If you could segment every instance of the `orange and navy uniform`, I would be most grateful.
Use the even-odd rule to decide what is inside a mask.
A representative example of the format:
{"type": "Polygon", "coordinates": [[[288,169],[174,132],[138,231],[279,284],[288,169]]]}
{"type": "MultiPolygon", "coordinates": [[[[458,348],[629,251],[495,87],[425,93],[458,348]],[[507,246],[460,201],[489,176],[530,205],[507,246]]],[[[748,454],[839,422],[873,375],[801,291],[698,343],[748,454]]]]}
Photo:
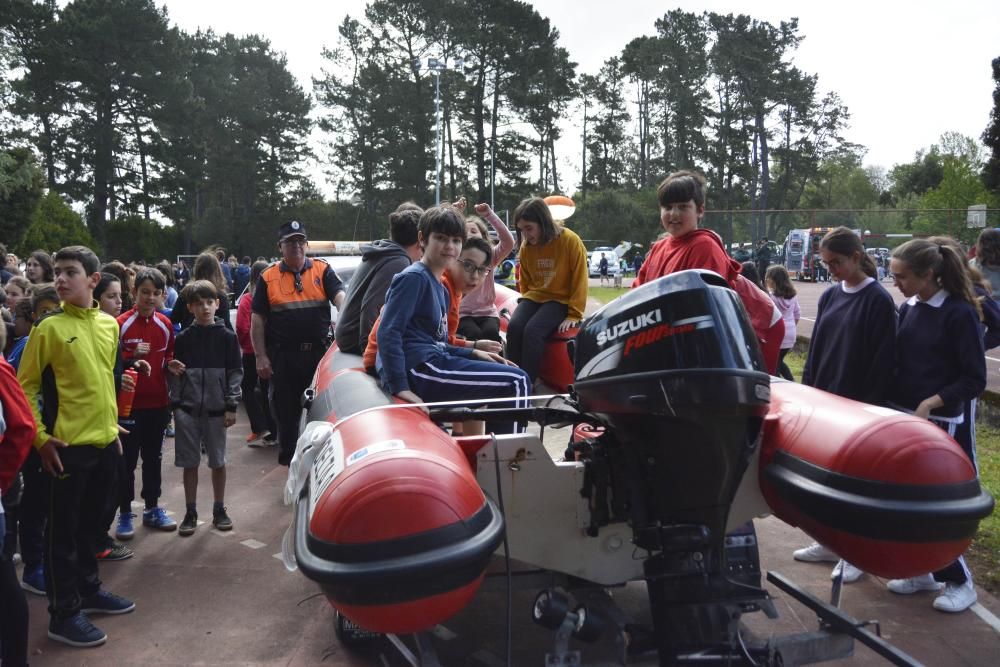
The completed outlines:
{"type": "Polygon", "coordinates": [[[343,290],[343,284],[333,269],[324,260],[306,258],[302,271],[296,273],[287,268],[283,262],[272,265],[262,273],[253,297],[252,311],[267,318],[266,339],[268,348],[298,345],[305,343],[323,344],[330,339],[330,305],[337,293],[343,290]]]}

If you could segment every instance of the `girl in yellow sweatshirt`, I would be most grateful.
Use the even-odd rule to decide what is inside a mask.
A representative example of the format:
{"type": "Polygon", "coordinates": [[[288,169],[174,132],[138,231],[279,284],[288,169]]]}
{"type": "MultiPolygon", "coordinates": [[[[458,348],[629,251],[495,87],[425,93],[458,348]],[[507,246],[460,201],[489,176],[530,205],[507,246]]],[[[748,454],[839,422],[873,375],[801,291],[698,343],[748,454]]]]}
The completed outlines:
{"type": "Polygon", "coordinates": [[[525,371],[533,381],[537,378],[546,339],[556,331],[563,332],[578,325],[582,319],[588,291],[588,273],[586,249],[578,235],[566,228],[555,224],[544,200],[536,197],[524,200],[515,211],[514,218],[520,244],[518,288],[521,297],[510,321],[507,332],[508,357],[525,371]]]}

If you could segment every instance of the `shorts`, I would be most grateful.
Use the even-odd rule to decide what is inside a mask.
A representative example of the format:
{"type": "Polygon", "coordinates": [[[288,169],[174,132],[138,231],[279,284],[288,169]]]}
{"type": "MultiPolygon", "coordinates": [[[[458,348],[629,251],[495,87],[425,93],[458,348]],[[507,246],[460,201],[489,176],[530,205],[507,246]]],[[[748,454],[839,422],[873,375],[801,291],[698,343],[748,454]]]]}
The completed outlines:
{"type": "Polygon", "coordinates": [[[208,467],[214,469],[224,467],[226,462],[226,430],[224,420],[224,415],[214,416],[192,414],[178,407],[175,411],[175,466],[183,468],[197,468],[201,462],[201,450],[203,445],[208,458],[208,467]]]}

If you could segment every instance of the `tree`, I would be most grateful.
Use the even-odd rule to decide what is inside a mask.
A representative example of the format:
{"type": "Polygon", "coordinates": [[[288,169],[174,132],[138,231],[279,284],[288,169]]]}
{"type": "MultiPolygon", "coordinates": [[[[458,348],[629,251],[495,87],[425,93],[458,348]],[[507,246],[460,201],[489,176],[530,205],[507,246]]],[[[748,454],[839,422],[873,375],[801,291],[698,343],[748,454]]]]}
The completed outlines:
{"type": "Polygon", "coordinates": [[[640,244],[647,249],[662,230],[659,225],[655,192],[649,189],[636,193],[610,189],[603,189],[593,193],[585,200],[578,203],[577,210],[570,222],[580,236],[588,241],[606,243],[613,246],[624,240],[640,244]]]}
{"type": "Polygon", "coordinates": [[[288,70],[284,57],[274,53],[266,39],[254,35],[238,37],[207,32],[184,38],[183,46],[188,58],[185,69],[190,88],[186,98],[173,97],[164,115],[162,158],[164,166],[156,183],[160,206],[181,228],[184,249],[218,242],[240,255],[271,247],[260,242],[261,237],[271,238],[281,209],[289,203],[293,193],[309,191],[301,167],[309,152],[305,141],[311,127],[309,99],[288,70]]]}
{"type": "Polygon", "coordinates": [[[33,215],[24,239],[20,245],[19,252],[25,255],[38,248],[55,249],[71,245],[82,245],[93,248],[94,241],[80,215],[71,209],[57,192],[50,190],[40,201],[33,215]]]}
{"type": "Polygon", "coordinates": [[[125,202],[129,187],[134,185],[135,172],[122,157],[129,154],[125,141],[134,131],[137,123],[154,123],[153,112],[162,102],[158,95],[171,89],[179,74],[174,66],[174,32],[168,27],[166,12],[157,8],[151,0],[73,0],[60,14],[59,34],[68,57],[62,75],[74,104],[79,110],[70,129],[76,143],[71,149],[75,153],[70,162],[71,177],[76,181],[79,194],[88,193],[87,224],[99,245],[105,243],[104,224],[114,219],[118,202],[125,202]]]}
{"type": "Polygon", "coordinates": [[[54,0],[35,2],[28,0],[8,0],[4,3],[10,17],[5,30],[10,45],[12,69],[16,68],[22,75],[13,80],[11,86],[12,96],[10,109],[22,122],[13,134],[15,138],[30,141],[42,157],[47,184],[50,189],[67,190],[65,181],[68,164],[73,159],[70,153],[73,102],[67,83],[67,72],[69,54],[66,50],[54,0]]]}
{"type": "Polygon", "coordinates": [[[982,136],[983,143],[992,151],[983,171],[983,176],[986,186],[1000,196],[1000,56],[992,60],[992,71],[995,84],[993,95],[993,108],[991,113],[990,122],[982,136]]]}
{"type": "Polygon", "coordinates": [[[929,190],[939,185],[943,177],[943,169],[942,158],[936,145],[932,145],[928,150],[921,149],[916,152],[914,160],[908,163],[894,165],[889,171],[890,189],[893,204],[898,206],[900,201],[911,196],[921,196],[929,190]]]}
{"type": "Polygon", "coordinates": [[[38,203],[42,196],[44,187],[44,178],[31,151],[25,148],[15,148],[0,152],[0,238],[9,248],[17,247],[25,236],[38,203]]]}
{"type": "Polygon", "coordinates": [[[178,247],[179,230],[175,227],[163,225],[155,221],[148,221],[138,215],[125,215],[108,222],[108,246],[104,257],[126,261],[143,260],[149,263],[174,256],[178,247]]]}
{"type": "Polygon", "coordinates": [[[660,172],[665,174],[677,169],[693,167],[705,157],[707,145],[704,130],[707,124],[709,112],[708,105],[709,94],[706,85],[709,69],[707,20],[703,17],[677,9],[669,12],[654,23],[658,32],[656,48],[660,55],[660,64],[652,97],[653,106],[658,109],[657,125],[663,153],[660,162],[660,172]]]}
{"type": "Polygon", "coordinates": [[[937,185],[926,190],[919,198],[919,208],[946,210],[950,213],[928,211],[919,215],[912,225],[915,230],[926,233],[949,234],[967,242],[974,241],[977,231],[965,228],[965,211],[970,205],[985,204],[991,208],[996,206],[997,200],[987,189],[981,178],[983,151],[973,138],[952,131],[941,136],[940,143],[932,146],[927,153],[939,156],[940,161],[941,177],[937,185]]]}
{"type": "Polygon", "coordinates": [[[620,57],[612,57],[606,61],[596,76],[585,75],[581,77],[580,91],[585,105],[590,104],[593,110],[584,131],[589,133],[584,142],[589,169],[584,169],[584,177],[581,186],[585,193],[588,186],[603,189],[624,186],[628,180],[627,164],[631,142],[626,129],[630,116],[625,103],[624,88],[626,78],[620,57]]]}

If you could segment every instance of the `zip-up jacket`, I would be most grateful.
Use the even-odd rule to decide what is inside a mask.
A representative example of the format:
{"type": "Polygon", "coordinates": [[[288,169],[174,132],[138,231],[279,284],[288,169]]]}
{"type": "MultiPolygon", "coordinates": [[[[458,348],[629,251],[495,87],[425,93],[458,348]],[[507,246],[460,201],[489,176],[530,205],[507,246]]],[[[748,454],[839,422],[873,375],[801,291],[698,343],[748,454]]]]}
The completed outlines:
{"type": "Polygon", "coordinates": [[[102,448],[114,441],[118,433],[115,375],[118,358],[119,330],[116,320],[95,307],[83,308],[64,302],[60,309],[41,319],[32,330],[21,359],[18,378],[33,412],[38,429],[34,442],[35,448],[41,448],[52,436],[70,445],[91,445],[102,448]]]}
{"type": "Polygon", "coordinates": [[[220,416],[227,412],[235,412],[241,395],[242,365],[240,349],[236,335],[226,327],[219,317],[212,325],[204,326],[193,324],[176,336],[174,358],[184,363],[186,370],[180,377],[171,376],[169,380],[170,400],[172,406],[194,415],[220,416]]]}
{"type": "MultiPolygon", "coordinates": [[[[0,358],[0,492],[6,492],[24,461],[28,453],[36,433],[36,425],[29,405],[18,382],[11,366],[0,358]]],[[[4,513],[1,504],[0,514],[4,513]]]]}
{"type": "Polygon", "coordinates": [[[173,328],[170,319],[161,313],[154,311],[151,317],[144,317],[134,308],[116,318],[120,326],[120,335],[123,351],[123,358],[127,363],[139,358],[135,356],[136,346],[143,341],[150,344],[150,351],[144,358],[150,365],[152,371],[148,377],[140,374],[137,380],[133,408],[138,409],[163,408],[169,403],[164,367],[173,358],[174,338],[173,328]]]}

